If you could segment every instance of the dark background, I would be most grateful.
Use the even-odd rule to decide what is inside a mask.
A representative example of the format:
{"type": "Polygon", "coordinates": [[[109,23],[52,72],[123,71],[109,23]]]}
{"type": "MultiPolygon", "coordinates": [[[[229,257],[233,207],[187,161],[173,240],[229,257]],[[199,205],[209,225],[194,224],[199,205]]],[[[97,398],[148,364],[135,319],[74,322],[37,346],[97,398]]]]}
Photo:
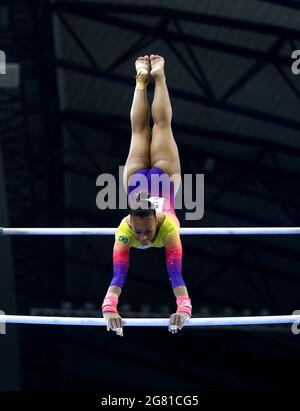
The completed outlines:
{"type": "MultiPolygon", "coordinates": [[[[300,77],[291,73],[291,51],[300,48],[300,1],[217,0],[203,1],[36,1],[2,1],[0,7],[0,49],[6,52],[8,63],[18,63],[21,75],[19,88],[0,88],[0,225],[7,227],[116,227],[125,214],[124,210],[98,210],[96,206],[96,177],[102,173],[111,173],[118,177],[118,167],[125,164],[130,142],[129,114],[135,82],[134,60],[140,55],[159,54],[165,57],[167,78],[173,109],[173,130],[179,149],[183,173],[203,173],[205,177],[205,211],[202,221],[185,221],[183,212],[178,213],[183,226],[299,226],[299,168],[300,162],[299,115],[300,77]]],[[[98,390],[102,389],[183,390],[281,389],[298,387],[299,336],[293,335],[289,326],[218,328],[211,329],[187,328],[175,336],[160,328],[127,328],[122,339],[106,332],[104,328],[25,326],[10,325],[0,339],[0,390],[98,390]]],[[[297,236],[206,237],[183,236],[184,275],[193,304],[194,317],[240,315],[290,314],[299,307],[299,240],[297,236]]],[[[0,308],[8,314],[22,314],[99,316],[101,303],[112,276],[112,255],[113,237],[13,237],[0,239],[1,267],[0,308]]],[[[120,313],[125,317],[168,317],[175,309],[175,301],[165,267],[163,250],[150,249],[144,252],[133,250],[128,278],[120,300],[120,313]]],[[[149,102],[153,96],[153,84],[149,85],[149,102]]]]}

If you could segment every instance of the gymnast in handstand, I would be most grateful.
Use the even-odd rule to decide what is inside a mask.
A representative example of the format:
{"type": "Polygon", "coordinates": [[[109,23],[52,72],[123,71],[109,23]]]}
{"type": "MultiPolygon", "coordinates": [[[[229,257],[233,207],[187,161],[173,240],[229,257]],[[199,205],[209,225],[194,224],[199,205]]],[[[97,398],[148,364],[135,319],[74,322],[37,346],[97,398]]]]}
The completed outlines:
{"type": "Polygon", "coordinates": [[[122,219],[116,233],[113,251],[113,278],[108,289],[102,305],[102,313],[107,322],[107,329],[115,331],[117,335],[123,336],[123,330],[122,319],[118,312],[117,304],[128,272],[130,247],[143,249],[151,247],[165,247],[168,274],[177,303],[177,311],[171,315],[169,322],[169,332],[176,333],[182,329],[185,320],[192,315],[192,306],[185,283],[182,276],[182,246],[179,232],[180,224],[174,209],[174,197],[179,188],[181,180],[180,176],[181,170],[178,149],[171,129],[172,110],[166,80],[163,57],[156,55],[146,56],[137,58],[135,63],[136,73],[136,83],[130,115],[132,134],[130,148],[124,171],[124,186],[129,198],[129,202],[132,206],[129,215],[122,219]],[[154,79],[155,85],[154,96],[151,111],[153,122],[152,131],[149,125],[149,119],[150,111],[147,98],[147,87],[150,77],[154,79]],[[164,183],[154,184],[155,177],[161,178],[164,183]],[[141,180],[147,183],[146,187],[141,185],[141,180]],[[168,189],[164,190],[163,184],[168,185],[168,189]]]}

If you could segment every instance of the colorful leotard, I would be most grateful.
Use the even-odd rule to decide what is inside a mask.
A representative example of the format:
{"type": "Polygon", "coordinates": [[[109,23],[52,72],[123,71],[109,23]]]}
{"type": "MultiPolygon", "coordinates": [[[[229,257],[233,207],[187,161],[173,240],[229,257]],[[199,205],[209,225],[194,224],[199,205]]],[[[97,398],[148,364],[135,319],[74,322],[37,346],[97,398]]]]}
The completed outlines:
{"type": "MultiPolygon", "coordinates": [[[[110,286],[116,285],[122,288],[126,279],[129,263],[129,253],[131,247],[142,249],[153,247],[158,248],[165,246],[166,250],[166,256],[167,268],[172,288],[185,285],[182,275],[182,247],[179,232],[180,225],[174,210],[174,195],[173,192],[167,202],[163,202],[161,212],[166,216],[153,243],[145,246],[140,243],[135,237],[130,226],[125,218],[123,218],[117,230],[115,237],[115,242],[113,252],[113,262],[114,274],[110,286]]],[[[151,169],[158,170],[162,173],[160,169],[151,169]]],[[[150,195],[153,195],[150,189],[150,195]]]]}
{"type": "Polygon", "coordinates": [[[132,175],[129,180],[128,189],[128,193],[129,197],[134,190],[146,190],[153,199],[154,202],[156,198],[163,200],[163,203],[157,203],[158,211],[171,211],[175,216],[174,205],[174,188],[173,183],[170,179],[168,175],[164,173],[161,169],[157,168],[150,169],[142,169],[132,175]]]}

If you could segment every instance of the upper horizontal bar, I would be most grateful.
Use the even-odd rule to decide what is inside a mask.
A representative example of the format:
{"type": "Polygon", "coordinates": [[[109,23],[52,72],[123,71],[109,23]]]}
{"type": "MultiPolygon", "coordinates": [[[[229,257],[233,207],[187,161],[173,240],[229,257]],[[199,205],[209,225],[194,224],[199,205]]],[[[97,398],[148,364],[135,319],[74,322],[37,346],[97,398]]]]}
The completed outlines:
{"type": "MultiPolygon", "coordinates": [[[[300,227],[194,227],[184,227],[180,229],[180,235],[293,235],[300,234],[300,227]]],[[[25,235],[114,235],[116,231],[116,228],[6,228],[0,227],[0,236],[25,235]]]]}
{"type": "MultiPolygon", "coordinates": [[[[185,326],[201,326],[205,327],[210,326],[225,326],[252,325],[275,324],[283,324],[300,323],[300,315],[281,315],[277,316],[255,316],[233,317],[198,318],[191,318],[185,321],[185,326]]],[[[106,320],[102,318],[67,317],[32,316],[4,315],[0,315],[0,323],[25,324],[59,325],[97,326],[106,326],[106,320]]],[[[133,318],[131,319],[122,319],[123,325],[126,326],[148,326],[167,327],[169,324],[169,318],[133,318]]]]}

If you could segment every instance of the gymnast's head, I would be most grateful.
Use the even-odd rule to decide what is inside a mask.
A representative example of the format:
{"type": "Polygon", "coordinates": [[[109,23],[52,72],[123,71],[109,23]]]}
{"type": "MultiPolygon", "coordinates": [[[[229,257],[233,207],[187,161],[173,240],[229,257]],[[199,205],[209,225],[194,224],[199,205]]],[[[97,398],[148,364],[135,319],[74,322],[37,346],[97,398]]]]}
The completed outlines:
{"type": "Polygon", "coordinates": [[[147,245],[151,241],[155,239],[158,222],[154,205],[148,200],[148,195],[144,196],[139,194],[136,198],[136,202],[131,203],[130,210],[130,222],[134,236],[143,245],[147,245]]]}

